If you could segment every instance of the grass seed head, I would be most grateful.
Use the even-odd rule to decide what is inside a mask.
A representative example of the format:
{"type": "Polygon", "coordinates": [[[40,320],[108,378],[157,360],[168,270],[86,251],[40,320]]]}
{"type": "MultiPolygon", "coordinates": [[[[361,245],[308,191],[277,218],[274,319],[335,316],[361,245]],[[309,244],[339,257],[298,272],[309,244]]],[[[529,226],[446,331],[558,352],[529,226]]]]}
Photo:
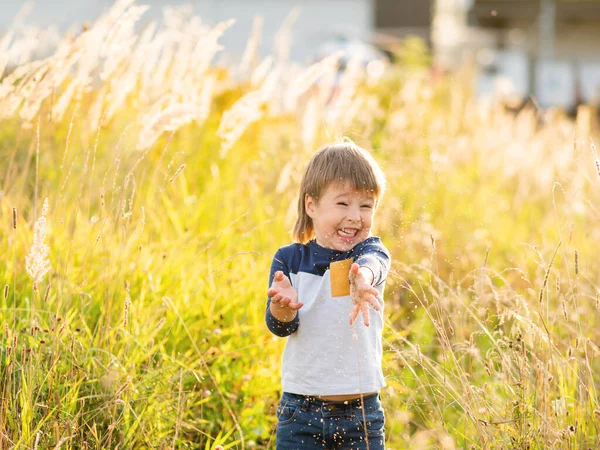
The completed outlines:
{"type": "Polygon", "coordinates": [[[127,295],[125,301],[124,305],[123,322],[123,328],[127,328],[128,323],[129,309],[131,303],[131,299],[129,295],[127,295]]]}
{"type": "Polygon", "coordinates": [[[37,291],[37,286],[38,284],[51,267],[50,262],[48,257],[49,253],[49,248],[44,242],[47,231],[47,225],[46,216],[48,209],[48,199],[46,198],[43,205],[41,217],[36,222],[34,226],[34,240],[30,252],[26,257],[26,269],[33,281],[34,287],[34,291],[37,291]]]}
{"type": "Polygon", "coordinates": [[[50,293],[50,290],[51,286],[49,282],[46,287],[46,288],[43,301],[44,305],[47,301],[50,293]]]}

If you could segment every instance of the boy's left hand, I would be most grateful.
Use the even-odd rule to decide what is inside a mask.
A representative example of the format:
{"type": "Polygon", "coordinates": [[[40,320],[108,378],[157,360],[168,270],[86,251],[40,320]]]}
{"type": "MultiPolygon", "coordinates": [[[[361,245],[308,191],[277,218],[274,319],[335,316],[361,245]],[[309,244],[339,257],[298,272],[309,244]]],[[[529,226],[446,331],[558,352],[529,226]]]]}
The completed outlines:
{"type": "Polygon", "coordinates": [[[350,270],[349,276],[351,297],[354,303],[354,307],[350,314],[350,324],[353,324],[362,310],[363,320],[366,326],[370,326],[369,313],[369,303],[373,306],[376,311],[380,310],[379,302],[377,298],[379,292],[371,284],[373,276],[370,270],[366,268],[361,269],[357,263],[353,263],[350,270]]]}

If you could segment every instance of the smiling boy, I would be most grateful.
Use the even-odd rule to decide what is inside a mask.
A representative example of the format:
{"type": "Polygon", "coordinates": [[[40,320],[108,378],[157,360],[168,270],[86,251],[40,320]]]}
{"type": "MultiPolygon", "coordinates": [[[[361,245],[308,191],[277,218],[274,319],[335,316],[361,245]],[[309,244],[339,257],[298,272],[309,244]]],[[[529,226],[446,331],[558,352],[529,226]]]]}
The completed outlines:
{"type": "Polygon", "coordinates": [[[384,415],[378,392],[385,384],[382,369],[383,292],[390,263],[390,256],[378,237],[370,236],[374,215],[386,185],[382,170],[368,153],[351,142],[324,147],[312,157],[303,176],[298,204],[298,217],[294,230],[296,243],[280,248],[275,255],[271,268],[266,315],[267,326],[275,335],[287,337],[282,366],[282,397],[278,412],[277,449],[369,448],[374,450],[385,448],[384,415]],[[351,282],[351,295],[333,296],[330,272],[334,263],[343,261],[351,263],[347,276],[351,282]],[[362,311],[362,320],[356,319],[362,311]]]}

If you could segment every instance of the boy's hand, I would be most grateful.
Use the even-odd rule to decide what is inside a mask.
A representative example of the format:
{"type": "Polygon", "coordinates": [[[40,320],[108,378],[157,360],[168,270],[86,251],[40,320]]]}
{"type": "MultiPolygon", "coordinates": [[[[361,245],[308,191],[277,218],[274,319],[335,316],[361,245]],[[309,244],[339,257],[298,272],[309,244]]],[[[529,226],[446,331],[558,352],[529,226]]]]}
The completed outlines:
{"type": "Polygon", "coordinates": [[[271,312],[277,320],[283,321],[285,322],[290,321],[296,316],[296,311],[302,307],[303,303],[298,301],[298,295],[296,291],[292,286],[289,279],[281,271],[277,271],[274,275],[273,281],[271,287],[268,289],[267,294],[271,299],[271,312]]]}
{"type": "Polygon", "coordinates": [[[362,311],[363,319],[365,326],[370,326],[369,311],[369,303],[373,306],[376,311],[380,311],[380,306],[377,297],[379,292],[371,284],[373,276],[369,269],[360,270],[360,265],[353,263],[350,270],[349,276],[351,297],[354,303],[354,307],[350,314],[350,325],[354,323],[360,311],[362,311]]]}

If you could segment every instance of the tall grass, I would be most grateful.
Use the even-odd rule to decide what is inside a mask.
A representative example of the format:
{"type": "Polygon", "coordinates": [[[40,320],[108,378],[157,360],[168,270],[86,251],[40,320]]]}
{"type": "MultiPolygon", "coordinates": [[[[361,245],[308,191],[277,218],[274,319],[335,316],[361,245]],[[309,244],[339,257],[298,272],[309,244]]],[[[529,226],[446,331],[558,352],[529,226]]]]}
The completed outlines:
{"type": "MultiPolygon", "coordinates": [[[[386,293],[385,372],[389,386],[383,391],[389,448],[597,448],[600,411],[598,403],[600,272],[597,256],[600,173],[596,149],[597,127],[592,109],[583,106],[574,122],[557,110],[509,112],[498,103],[478,101],[473,95],[470,69],[439,80],[422,71],[393,66],[381,78],[371,79],[359,64],[351,64],[337,86],[335,56],[303,70],[286,61],[284,49],[262,60],[255,52],[259,37],[255,34],[239,67],[222,67],[213,62],[230,22],[207,28],[195,17],[170,9],[164,20],[137,30],[134,25],[145,10],[131,1],[119,1],[106,15],[76,35],[65,35],[51,57],[15,66],[0,82],[0,157],[1,265],[0,448],[273,448],[282,340],[272,337],[264,325],[266,279],[273,252],[290,239],[296,193],[303,166],[316,147],[344,133],[374,152],[389,178],[389,189],[376,216],[376,230],[394,255],[386,293]]],[[[18,45],[20,37],[8,36],[1,45],[18,45]]]]}

